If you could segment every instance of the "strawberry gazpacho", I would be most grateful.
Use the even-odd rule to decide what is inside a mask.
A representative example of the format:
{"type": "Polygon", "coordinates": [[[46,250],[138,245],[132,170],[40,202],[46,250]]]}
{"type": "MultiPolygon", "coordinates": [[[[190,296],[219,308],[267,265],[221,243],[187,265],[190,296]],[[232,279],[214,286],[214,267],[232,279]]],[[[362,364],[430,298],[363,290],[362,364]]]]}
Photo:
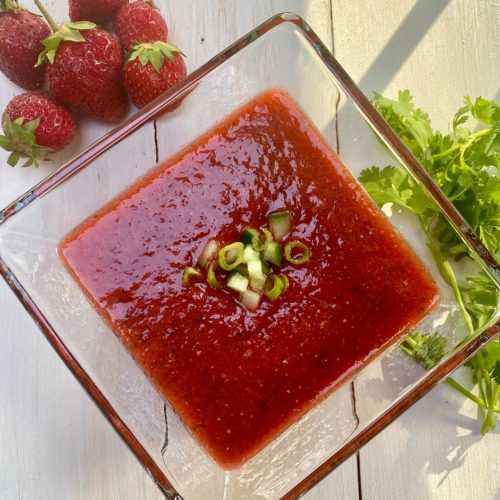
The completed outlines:
{"type": "Polygon", "coordinates": [[[154,171],[68,235],[60,245],[61,255],[71,273],[142,369],[216,461],[225,468],[234,468],[247,460],[372,357],[397,340],[432,308],[438,299],[437,287],[427,270],[327,144],[303,112],[287,94],[275,88],[256,97],[154,171]]]}

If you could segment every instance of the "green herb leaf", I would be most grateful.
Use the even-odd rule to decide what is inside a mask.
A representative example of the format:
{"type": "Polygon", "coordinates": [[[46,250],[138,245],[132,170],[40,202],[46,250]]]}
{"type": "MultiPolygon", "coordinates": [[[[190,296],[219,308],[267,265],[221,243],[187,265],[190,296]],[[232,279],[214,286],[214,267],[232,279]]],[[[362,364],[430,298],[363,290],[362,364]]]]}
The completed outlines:
{"type": "MultiPolygon", "coordinates": [[[[415,107],[410,91],[399,91],[397,101],[379,95],[375,96],[374,105],[461,213],[496,260],[500,262],[500,141],[500,104],[480,97],[473,100],[466,96],[463,105],[455,114],[452,124],[453,134],[445,135],[433,130],[427,114],[415,107]]],[[[453,291],[471,335],[489,323],[500,308],[500,291],[484,271],[459,283],[452,265],[453,261],[467,255],[467,250],[452,228],[421,189],[403,169],[393,166],[382,168],[372,167],[361,171],[360,180],[377,204],[393,203],[409,210],[417,216],[428,238],[428,244],[440,273],[453,291]]],[[[472,379],[477,385],[479,396],[473,394],[450,377],[447,381],[450,386],[479,405],[484,411],[483,434],[495,428],[495,414],[499,414],[500,382],[500,339],[490,343],[466,364],[472,371],[472,379]]],[[[401,344],[401,348],[426,368],[432,368],[444,355],[445,340],[438,334],[426,335],[413,333],[401,344]]]]}
{"type": "Polygon", "coordinates": [[[495,365],[492,371],[492,377],[499,386],[500,386],[500,360],[498,361],[496,361],[495,365]]]}
{"type": "Polygon", "coordinates": [[[430,369],[437,365],[446,354],[446,346],[447,340],[440,333],[437,332],[423,335],[418,333],[410,333],[400,346],[404,352],[410,355],[426,369],[430,369]]]}

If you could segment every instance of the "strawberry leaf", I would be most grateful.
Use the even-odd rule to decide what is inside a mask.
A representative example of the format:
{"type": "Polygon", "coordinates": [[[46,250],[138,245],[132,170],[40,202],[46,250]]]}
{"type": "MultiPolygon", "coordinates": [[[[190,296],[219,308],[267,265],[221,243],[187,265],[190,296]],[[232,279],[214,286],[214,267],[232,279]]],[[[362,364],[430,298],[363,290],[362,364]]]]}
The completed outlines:
{"type": "Polygon", "coordinates": [[[5,114],[3,126],[6,135],[0,135],[0,147],[11,153],[8,158],[7,163],[12,167],[16,166],[21,158],[25,158],[28,160],[21,166],[26,167],[33,165],[38,166],[40,160],[46,160],[48,155],[54,151],[52,149],[36,144],[36,130],[40,123],[39,118],[24,123],[24,117],[19,117],[12,121],[7,113],[5,114]]]}
{"type": "MultiPolygon", "coordinates": [[[[32,166],[35,162],[34,158],[32,157],[31,157],[26,160],[26,161],[22,166],[22,168],[26,168],[32,166]]],[[[37,164],[36,166],[38,166],[37,164]]]]}
{"type": "Polygon", "coordinates": [[[17,151],[13,151],[9,156],[7,160],[7,162],[11,167],[15,167],[17,164],[20,158],[21,154],[17,151]]]}
{"type": "Polygon", "coordinates": [[[96,24],[86,21],[76,21],[78,22],[74,22],[66,23],[66,26],[71,29],[76,30],[87,30],[96,28],[96,24]]]}
{"type": "Polygon", "coordinates": [[[62,42],[67,41],[79,43],[86,40],[80,31],[89,30],[96,28],[96,24],[89,22],[83,21],[81,22],[65,23],[55,32],[44,40],[42,42],[45,48],[40,54],[37,62],[35,66],[38,67],[46,62],[53,64],[59,47],[62,42]]]}
{"type": "Polygon", "coordinates": [[[3,135],[0,135],[0,147],[5,150],[8,151],[12,151],[12,144],[11,140],[7,137],[3,135]]]}
{"type": "Polygon", "coordinates": [[[127,61],[138,60],[145,67],[149,62],[159,74],[160,72],[166,56],[170,60],[174,60],[176,52],[185,57],[182,51],[174,45],[160,41],[149,43],[135,44],[131,47],[131,51],[127,61]]]}

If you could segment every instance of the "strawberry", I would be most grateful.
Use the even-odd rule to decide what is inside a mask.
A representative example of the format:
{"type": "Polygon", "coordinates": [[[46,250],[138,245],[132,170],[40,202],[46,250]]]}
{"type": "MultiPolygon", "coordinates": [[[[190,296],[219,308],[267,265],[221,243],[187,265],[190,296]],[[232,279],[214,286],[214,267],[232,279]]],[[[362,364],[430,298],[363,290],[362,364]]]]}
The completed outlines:
{"type": "Polygon", "coordinates": [[[50,33],[50,29],[43,19],[20,8],[16,0],[0,0],[0,70],[13,82],[26,89],[31,90],[42,88],[45,82],[45,68],[35,68],[39,52],[43,49],[42,42],[50,33]]]}
{"type": "Polygon", "coordinates": [[[46,93],[40,92],[27,92],[13,98],[7,106],[2,118],[2,123],[5,136],[0,135],[0,146],[11,152],[8,161],[8,165],[15,166],[21,157],[28,158],[22,167],[27,167],[33,164],[37,167],[40,160],[45,160],[47,155],[52,152],[61,150],[71,142],[75,134],[75,122],[68,108],[58,103],[46,93]]]}
{"type": "Polygon", "coordinates": [[[58,28],[39,0],[34,0],[55,32],[44,41],[45,50],[40,54],[38,64],[48,63],[46,74],[49,91],[60,101],[85,113],[107,122],[117,122],[123,117],[127,109],[128,101],[122,79],[122,69],[123,59],[121,47],[117,39],[109,33],[96,27],[94,23],[84,21],[65,23],[58,28]]]}
{"type": "Polygon", "coordinates": [[[128,0],[69,0],[69,14],[71,21],[80,21],[84,20],[93,22],[98,24],[103,25],[111,21],[117,12],[128,0]]]}
{"type": "Polygon", "coordinates": [[[156,7],[147,1],[140,0],[135,2],[124,5],[118,12],[115,18],[114,23],[115,31],[125,51],[127,51],[134,43],[148,43],[158,41],[167,42],[168,31],[167,24],[156,7]]]}
{"type": "Polygon", "coordinates": [[[124,74],[125,86],[131,100],[140,109],[181,80],[186,76],[186,68],[181,50],[173,45],[160,41],[152,43],[136,44],[131,47],[131,52],[124,68],[124,74]]]}

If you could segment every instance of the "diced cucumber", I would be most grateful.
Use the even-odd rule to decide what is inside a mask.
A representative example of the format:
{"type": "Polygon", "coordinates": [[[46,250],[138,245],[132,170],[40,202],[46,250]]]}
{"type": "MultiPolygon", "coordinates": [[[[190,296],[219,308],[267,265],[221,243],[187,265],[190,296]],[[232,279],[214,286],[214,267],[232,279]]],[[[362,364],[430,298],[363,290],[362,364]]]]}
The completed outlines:
{"type": "Polygon", "coordinates": [[[285,236],[290,233],[291,229],[292,214],[288,211],[280,211],[271,213],[268,217],[270,228],[273,235],[274,239],[278,241],[282,241],[285,236]]]}
{"type": "Polygon", "coordinates": [[[254,238],[260,238],[261,234],[258,230],[250,226],[246,226],[243,230],[240,237],[240,242],[244,243],[246,245],[251,245],[253,241],[254,238]]]}
{"type": "Polygon", "coordinates": [[[264,247],[263,254],[264,259],[268,262],[277,266],[281,267],[283,260],[282,251],[280,246],[277,242],[271,241],[267,241],[264,247]]]}
{"type": "Polygon", "coordinates": [[[245,277],[238,273],[232,273],[229,278],[226,284],[231,289],[241,293],[245,292],[248,288],[249,280],[245,277]]]}
{"type": "Polygon", "coordinates": [[[260,253],[253,249],[251,245],[247,245],[244,249],[243,254],[243,261],[244,263],[248,263],[254,261],[259,261],[260,259],[260,253]]]}
{"type": "Polygon", "coordinates": [[[248,271],[250,283],[250,286],[255,290],[262,292],[267,279],[267,277],[264,273],[262,267],[262,263],[260,259],[256,261],[252,261],[248,263],[248,271]]]}
{"type": "Polygon", "coordinates": [[[259,307],[261,299],[261,295],[255,291],[250,289],[248,289],[240,295],[240,301],[246,308],[248,310],[253,312],[259,307]]]}

